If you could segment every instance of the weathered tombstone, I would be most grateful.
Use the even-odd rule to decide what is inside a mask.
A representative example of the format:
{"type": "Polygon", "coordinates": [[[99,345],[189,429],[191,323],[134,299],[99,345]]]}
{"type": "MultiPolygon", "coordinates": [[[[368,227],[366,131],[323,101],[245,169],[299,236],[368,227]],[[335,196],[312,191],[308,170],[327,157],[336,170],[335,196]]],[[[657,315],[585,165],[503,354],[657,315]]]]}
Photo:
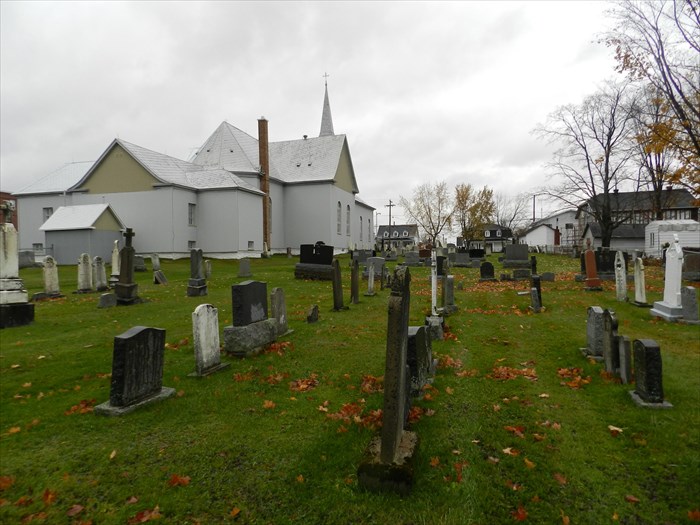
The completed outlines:
{"type": "Polygon", "coordinates": [[[356,261],[360,264],[365,264],[368,258],[372,256],[372,250],[353,250],[352,255],[352,261],[356,261]]]}
{"type": "Polygon", "coordinates": [[[203,268],[203,253],[201,249],[192,249],[190,253],[190,278],[188,282],[187,292],[187,296],[191,297],[206,296],[208,293],[206,281],[203,268]]]}
{"type": "Polygon", "coordinates": [[[538,298],[538,302],[540,309],[543,305],[542,300],[541,286],[541,282],[542,280],[540,276],[536,275],[532,275],[531,280],[531,288],[535,288],[537,293],[538,298]]]}
{"type": "Polygon", "coordinates": [[[77,283],[77,293],[87,293],[93,291],[92,267],[89,254],[83,253],[79,256],[77,272],[78,270],[77,283]]]}
{"type": "Polygon", "coordinates": [[[271,312],[272,317],[277,320],[277,336],[283,336],[292,333],[288,326],[285,297],[283,289],[279,287],[274,287],[270,296],[271,312]]]}
{"type": "Polygon", "coordinates": [[[332,282],[333,292],[333,311],[340,311],[348,309],[344,306],[343,297],[343,292],[341,272],[340,265],[338,259],[334,259],[332,264],[333,268],[333,278],[332,282]]]}
{"type": "Polygon", "coordinates": [[[528,257],[528,244],[510,244],[505,246],[504,252],[503,267],[506,268],[517,268],[530,269],[531,263],[528,257]]]}
{"type": "Polygon", "coordinates": [[[307,313],[307,323],[313,323],[318,322],[319,318],[319,310],[318,305],[314,304],[309,309],[307,313]]]}
{"type": "Polygon", "coordinates": [[[112,288],[114,288],[117,282],[119,282],[120,268],[120,262],[119,241],[114,239],[114,244],[111,257],[111,273],[109,281],[112,288]]]}
{"type": "Polygon", "coordinates": [[[640,255],[634,260],[634,275],[635,295],[635,299],[633,303],[635,306],[644,307],[652,306],[647,303],[646,297],[645,272],[644,264],[640,255]]]}
{"type": "Polygon", "coordinates": [[[480,282],[489,281],[496,281],[495,277],[494,268],[493,264],[487,261],[481,264],[480,269],[480,282]]]}
{"type": "Polygon", "coordinates": [[[698,301],[696,288],[692,286],[686,286],[681,289],[681,298],[683,322],[689,324],[699,324],[700,320],[698,312],[698,301]]]}
{"type": "Polygon", "coordinates": [[[451,262],[452,266],[457,267],[470,267],[471,261],[468,253],[464,252],[457,252],[453,255],[455,255],[455,260],[451,262]]]}
{"type": "Polygon", "coordinates": [[[681,289],[681,282],[683,259],[683,251],[679,243],[678,235],[674,233],[674,244],[666,251],[666,263],[663,301],[654,302],[653,307],[650,311],[651,316],[660,317],[668,321],[676,321],[682,318],[681,289]]]}
{"type": "Polygon", "coordinates": [[[134,259],[135,251],[132,245],[132,239],[134,234],[131,228],[127,228],[123,235],[126,239],[125,245],[120,252],[120,261],[119,266],[120,270],[119,279],[115,286],[115,290],[118,304],[125,305],[135,304],[141,301],[138,295],[138,286],[134,281],[134,267],[133,263],[134,259]]]}
{"type": "Polygon", "coordinates": [[[418,440],[417,435],[413,432],[404,430],[408,389],[407,380],[407,349],[408,323],[410,307],[410,275],[407,267],[399,267],[395,271],[392,281],[392,289],[388,309],[386,360],[384,379],[383,423],[380,436],[375,436],[370,442],[358,469],[358,483],[364,488],[375,491],[390,491],[408,495],[413,485],[414,472],[412,463],[418,440]]]}
{"type": "Polygon", "coordinates": [[[238,278],[243,278],[250,277],[252,276],[250,262],[250,258],[243,258],[239,260],[238,278]]]}
{"type": "Polygon", "coordinates": [[[34,304],[29,302],[29,297],[22,280],[19,276],[19,263],[18,234],[12,223],[12,214],[15,210],[13,201],[4,201],[0,206],[1,217],[0,218],[0,328],[28,325],[34,321],[34,304]]]}
{"type": "Polygon", "coordinates": [[[407,353],[407,360],[410,370],[410,392],[413,397],[421,398],[424,392],[423,388],[426,384],[430,383],[435,374],[436,364],[432,357],[432,343],[431,338],[426,326],[408,326],[407,353]]]}
{"type": "Polygon", "coordinates": [[[532,274],[533,275],[537,275],[537,259],[535,255],[530,256],[530,270],[532,274]]]}
{"type": "Polygon", "coordinates": [[[526,268],[514,268],[513,270],[512,279],[517,281],[522,280],[526,280],[530,279],[532,275],[530,269],[526,268]]]}
{"type": "Polygon", "coordinates": [[[325,280],[332,280],[333,273],[332,264],[334,252],[334,247],[318,241],[315,245],[305,244],[300,245],[300,262],[295,265],[295,278],[300,279],[325,280]]]}
{"type": "Polygon", "coordinates": [[[109,289],[104,262],[101,256],[95,256],[93,259],[92,269],[93,271],[93,281],[95,290],[100,291],[104,291],[109,289]]]}
{"type": "Polygon", "coordinates": [[[368,285],[367,292],[363,295],[368,296],[374,296],[375,294],[374,288],[375,272],[375,265],[368,265],[368,285]]]}
{"type": "Polygon", "coordinates": [[[590,239],[587,239],[588,248],[584,254],[586,278],[585,281],[587,291],[602,291],[602,283],[597,274],[596,257],[596,253],[590,247],[590,239]]]}
{"type": "Polygon", "coordinates": [[[456,312],[458,308],[455,303],[454,290],[454,275],[448,275],[443,278],[443,307],[442,307],[444,314],[448,315],[456,312]]]}
{"type": "Polygon", "coordinates": [[[46,256],[44,260],[43,272],[44,286],[44,292],[47,297],[61,297],[59,282],[58,267],[53,256],[46,256]]]}
{"type": "Polygon", "coordinates": [[[411,267],[420,266],[420,260],[419,253],[415,251],[409,251],[405,253],[404,260],[404,265],[411,267]]]}
{"type": "Polygon", "coordinates": [[[154,272],[153,277],[153,283],[156,284],[163,285],[167,285],[168,281],[162,270],[158,270],[154,272]]]}
{"type": "Polygon", "coordinates": [[[695,282],[700,281],[700,252],[689,252],[684,253],[684,261],[682,271],[682,279],[695,282]]]}
{"type": "Polygon", "coordinates": [[[267,293],[267,284],[264,282],[248,280],[232,286],[231,290],[232,294],[232,326],[245,326],[260,321],[268,319],[267,293]]]}
{"type": "Polygon", "coordinates": [[[614,313],[606,309],[603,313],[603,332],[602,339],[603,359],[606,372],[617,376],[620,365],[619,348],[617,329],[618,327],[618,321],[614,313]]]}
{"type": "Polygon", "coordinates": [[[204,274],[206,279],[210,279],[212,274],[212,264],[211,260],[205,260],[204,263],[204,274]]]}
{"type": "Polygon", "coordinates": [[[109,308],[117,306],[117,296],[112,293],[105,293],[100,295],[97,308],[109,308]]]}
{"type": "Polygon", "coordinates": [[[653,339],[634,340],[633,350],[635,385],[635,390],[630,392],[631,397],[638,406],[649,408],[671,408],[672,404],[664,400],[662,377],[662,363],[659,345],[653,339]]]}
{"type": "Polygon", "coordinates": [[[623,384],[629,384],[632,378],[632,357],[631,342],[628,336],[620,335],[617,339],[618,345],[619,363],[619,376],[623,384]]]}
{"type": "Polygon", "coordinates": [[[446,266],[448,265],[448,260],[446,256],[438,255],[436,258],[436,269],[438,277],[443,277],[447,272],[446,266]]]}
{"type": "Polygon", "coordinates": [[[159,255],[155,253],[154,252],[151,256],[152,270],[153,271],[155,272],[161,270],[159,255]]]}
{"type": "Polygon", "coordinates": [[[353,304],[359,304],[359,260],[354,258],[352,262],[351,275],[351,293],[350,302],[353,304]]]}
{"type": "Polygon", "coordinates": [[[218,311],[212,304],[201,304],[196,308],[192,314],[193,332],[194,352],[195,356],[195,372],[188,375],[192,377],[203,377],[230,367],[230,363],[221,363],[220,354],[220,343],[218,317],[218,311]]]}
{"type": "Polygon", "coordinates": [[[603,361],[603,339],[604,335],[603,324],[603,318],[604,310],[598,306],[593,306],[588,308],[587,315],[587,323],[586,327],[587,341],[587,347],[581,349],[584,356],[591,358],[598,361],[603,361]]]}
{"type": "Polygon", "coordinates": [[[627,291],[627,276],[625,258],[624,260],[623,252],[617,250],[615,257],[615,271],[616,293],[616,299],[620,302],[628,302],[627,291]]]}
{"type": "Polygon", "coordinates": [[[122,415],[149,404],[168,398],[175,394],[175,389],[162,386],[165,337],[165,330],[150,327],[136,326],[114,338],[114,342],[110,397],[108,401],[95,407],[95,414],[115,416],[122,415]]]}
{"type": "Polygon", "coordinates": [[[531,304],[530,309],[535,313],[541,313],[541,305],[538,293],[536,288],[532,287],[530,292],[531,300],[531,304]]]}
{"type": "Polygon", "coordinates": [[[541,281],[548,282],[554,282],[555,280],[555,274],[552,272],[543,272],[540,276],[541,281]]]}
{"type": "Polygon", "coordinates": [[[148,270],[147,269],[145,263],[144,257],[140,255],[134,255],[133,261],[133,265],[134,271],[140,272],[144,272],[148,270]]]}
{"type": "Polygon", "coordinates": [[[386,259],[382,257],[368,257],[366,260],[365,270],[367,274],[366,276],[363,271],[363,278],[368,277],[369,273],[370,267],[374,267],[374,274],[375,278],[379,277],[383,281],[383,275],[385,271],[386,265],[386,259]]]}

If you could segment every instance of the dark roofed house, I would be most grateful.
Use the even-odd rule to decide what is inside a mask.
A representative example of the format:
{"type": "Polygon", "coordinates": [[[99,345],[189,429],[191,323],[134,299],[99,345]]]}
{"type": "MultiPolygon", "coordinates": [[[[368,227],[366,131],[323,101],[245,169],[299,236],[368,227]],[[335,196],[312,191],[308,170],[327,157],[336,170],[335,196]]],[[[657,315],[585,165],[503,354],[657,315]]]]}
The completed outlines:
{"type": "Polygon", "coordinates": [[[376,238],[376,245],[382,247],[382,249],[404,247],[412,245],[417,246],[419,242],[419,233],[417,224],[409,224],[407,225],[385,225],[379,226],[376,238]]]}
{"type": "Polygon", "coordinates": [[[500,253],[504,251],[505,245],[513,243],[513,234],[511,229],[493,223],[484,225],[484,247],[487,253],[500,253]]]}

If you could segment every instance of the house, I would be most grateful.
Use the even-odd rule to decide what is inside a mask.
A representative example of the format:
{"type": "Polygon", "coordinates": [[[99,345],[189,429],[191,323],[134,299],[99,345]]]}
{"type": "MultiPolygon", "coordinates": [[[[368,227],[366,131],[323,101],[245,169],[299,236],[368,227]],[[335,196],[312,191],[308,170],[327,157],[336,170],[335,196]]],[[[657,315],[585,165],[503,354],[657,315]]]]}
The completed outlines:
{"type": "Polygon", "coordinates": [[[493,223],[484,225],[484,248],[487,253],[500,253],[504,251],[505,245],[513,243],[513,234],[510,228],[503,227],[493,223]]]}
{"type": "Polygon", "coordinates": [[[581,236],[576,218],[577,209],[568,209],[556,213],[532,223],[522,236],[518,240],[519,243],[527,244],[530,246],[539,246],[546,250],[552,249],[556,246],[560,246],[564,249],[580,244],[581,240],[581,236]]]}
{"type": "MultiPolygon", "coordinates": [[[[610,250],[632,251],[637,250],[643,250],[644,242],[644,231],[645,225],[641,224],[621,224],[613,231],[612,238],[610,242],[610,250]]],[[[590,223],[585,226],[582,236],[583,246],[587,246],[590,239],[592,249],[596,249],[602,246],[602,231],[599,223],[590,223]]]]}
{"type": "Polygon", "coordinates": [[[361,200],[346,135],[334,134],[326,84],[320,136],[279,142],[268,142],[268,120],[258,119],[258,138],[254,137],[223,121],[190,160],[185,161],[118,139],[113,140],[99,158],[79,177],[74,177],[79,167],[62,177],[50,176],[15,193],[21,204],[20,221],[23,225],[19,240],[24,246],[45,244],[44,232],[39,228],[58,207],[106,203],[136,233],[132,243],[137,253],[156,253],[166,257],[187,257],[191,248],[201,248],[208,257],[240,257],[264,251],[286,252],[287,246],[297,250],[300,244],[321,241],[340,250],[353,246],[368,249],[373,246],[373,208],[361,200]]]}
{"type": "Polygon", "coordinates": [[[378,229],[375,241],[375,245],[384,249],[414,246],[418,246],[420,240],[419,235],[418,226],[414,224],[397,225],[380,225],[378,229]]]}
{"type": "Polygon", "coordinates": [[[81,253],[88,253],[91,257],[100,256],[106,261],[110,261],[115,240],[120,240],[125,227],[121,220],[112,209],[108,203],[71,206],[60,206],[39,229],[45,233],[46,246],[51,248],[50,252],[58,264],[70,264],[77,263],[81,253]]]}
{"type": "Polygon", "coordinates": [[[652,221],[645,228],[645,234],[644,253],[648,256],[662,258],[664,247],[668,245],[672,245],[674,241],[674,234],[679,236],[679,244],[684,248],[691,248],[700,249],[700,223],[697,221],[687,219],[683,220],[674,220],[652,221]]]}

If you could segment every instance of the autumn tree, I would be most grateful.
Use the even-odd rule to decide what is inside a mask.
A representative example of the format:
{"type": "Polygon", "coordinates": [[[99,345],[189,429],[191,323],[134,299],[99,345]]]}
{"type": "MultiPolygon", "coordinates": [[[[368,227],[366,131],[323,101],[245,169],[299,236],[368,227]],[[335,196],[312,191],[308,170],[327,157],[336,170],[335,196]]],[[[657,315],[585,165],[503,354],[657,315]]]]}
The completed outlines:
{"type": "Polygon", "coordinates": [[[493,217],[493,221],[500,226],[508,228],[514,232],[523,229],[528,222],[528,206],[531,198],[531,194],[523,193],[512,196],[500,192],[495,194],[493,201],[494,206],[493,217]]]}
{"type": "Polygon", "coordinates": [[[417,187],[410,199],[401,196],[399,204],[410,218],[415,221],[428,237],[432,245],[436,247],[440,234],[451,226],[454,205],[445,181],[434,183],[427,182],[417,187]]]}
{"type": "Polygon", "coordinates": [[[475,190],[471,184],[458,184],[455,189],[455,221],[459,231],[465,242],[467,248],[469,248],[471,241],[482,238],[485,225],[494,220],[495,206],[493,190],[485,186],[480,190],[475,190]]]}
{"type": "Polygon", "coordinates": [[[675,118],[671,121],[674,132],[663,135],[673,147],[681,162],[681,166],[674,174],[674,180],[692,189],[696,194],[700,193],[700,59],[700,4],[695,0],[663,0],[648,2],[629,0],[619,0],[610,14],[617,25],[605,35],[604,41],[615,50],[618,71],[626,74],[634,80],[642,79],[654,86],[656,91],[664,100],[668,108],[675,118]]]}
{"type": "Polygon", "coordinates": [[[579,207],[586,203],[586,212],[600,225],[603,246],[609,247],[614,229],[628,219],[616,207],[613,197],[619,185],[634,179],[627,165],[633,150],[629,145],[633,133],[631,105],[625,97],[629,83],[619,84],[608,82],[594,94],[585,98],[582,103],[562,106],[550,114],[545,124],[540,124],[535,130],[536,135],[558,146],[552,162],[548,164],[548,174],[555,181],[553,185],[543,188],[540,192],[557,199],[570,206],[579,207]]]}

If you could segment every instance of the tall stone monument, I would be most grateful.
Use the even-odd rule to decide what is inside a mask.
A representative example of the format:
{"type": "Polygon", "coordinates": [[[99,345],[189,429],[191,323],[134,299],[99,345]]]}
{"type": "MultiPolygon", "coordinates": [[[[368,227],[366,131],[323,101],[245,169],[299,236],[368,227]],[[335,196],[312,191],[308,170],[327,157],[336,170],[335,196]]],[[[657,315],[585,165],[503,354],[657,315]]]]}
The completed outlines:
{"type": "Polygon", "coordinates": [[[682,318],[683,315],[681,297],[681,288],[683,257],[683,251],[679,243],[678,235],[674,233],[674,244],[666,251],[666,263],[663,300],[655,302],[650,312],[651,316],[660,317],[668,321],[676,321],[682,318]]]}
{"type": "Polygon", "coordinates": [[[117,303],[121,305],[130,305],[142,302],[138,296],[138,286],[134,281],[134,262],[135,250],[132,245],[132,239],[135,234],[131,228],[127,228],[124,234],[126,240],[124,248],[121,249],[120,254],[119,269],[120,267],[119,280],[115,285],[115,293],[117,297],[117,303]]]}
{"type": "Polygon", "coordinates": [[[21,326],[34,322],[34,304],[28,302],[28,294],[22,281],[19,277],[19,263],[18,234],[12,223],[12,214],[14,210],[14,203],[10,201],[4,201],[0,206],[0,211],[2,215],[0,227],[0,328],[21,326]]]}

